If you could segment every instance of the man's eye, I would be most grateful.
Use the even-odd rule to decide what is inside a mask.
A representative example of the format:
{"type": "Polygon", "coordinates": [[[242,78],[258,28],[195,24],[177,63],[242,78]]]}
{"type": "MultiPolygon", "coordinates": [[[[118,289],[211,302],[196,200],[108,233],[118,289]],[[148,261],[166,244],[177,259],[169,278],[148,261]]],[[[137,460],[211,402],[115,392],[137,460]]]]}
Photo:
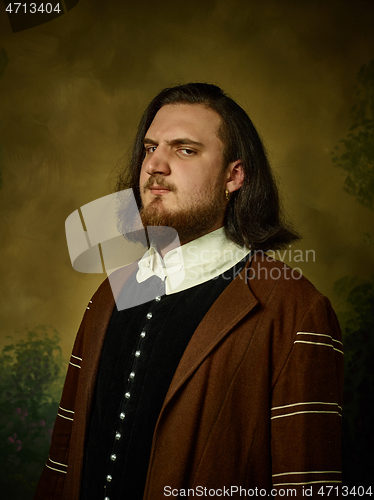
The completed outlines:
{"type": "Polygon", "coordinates": [[[156,146],[149,146],[145,148],[147,154],[152,153],[156,150],[156,146]]]}
{"type": "Polygon", "coordinates": [[[187,148],[183,148],[179,150],[179,151],[183,152],[181,153],[187,156],[191,156],[195,154],[195,151],[187,148]]]}

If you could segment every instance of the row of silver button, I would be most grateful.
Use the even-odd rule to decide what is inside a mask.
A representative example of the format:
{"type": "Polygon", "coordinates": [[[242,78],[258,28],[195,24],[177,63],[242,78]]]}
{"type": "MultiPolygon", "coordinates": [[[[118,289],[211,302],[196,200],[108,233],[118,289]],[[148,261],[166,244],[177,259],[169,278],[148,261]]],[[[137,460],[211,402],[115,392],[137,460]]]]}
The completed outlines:
{"type": "MultiPolygon", "coordinates": [[[[121,432],[116,432],[115,436],[115,440],[120,440],[121,436],[121,432]]],[[[116,454],[111,454],[110,459],[112,460],[111,461],[115,462],[117,458],[116,454]]],[[[107,482],[111,482],[113,478],[109,473],[106,477],[107,482]]],[[[136,373],[132,371],[129,375],[129,379],[134,379],[136,373]]],[[[123,420],[125,419],[125,413],[121,412],[119,416],[120,419],[123,420]]],[[[146,314],[147,319],[151,319],[153,315],[152,315],[151,311],[146,314]]],[[[129,399],[131,395],[129,391],[125,393],[125,399],[129,399]]],[[[140,335],[141,338],[144,338],[146,336],[146,332],[143,330],[140,335]]],[[[139,357],[141,353],[139,349],[135,353],[135,357],[139,357]]],[[[155,299],[158,303],[161,299],[161,296],[157,296],[155,299]]],[[[110,500],[109,497],[105,496],[104,500],[110,500]]]]}

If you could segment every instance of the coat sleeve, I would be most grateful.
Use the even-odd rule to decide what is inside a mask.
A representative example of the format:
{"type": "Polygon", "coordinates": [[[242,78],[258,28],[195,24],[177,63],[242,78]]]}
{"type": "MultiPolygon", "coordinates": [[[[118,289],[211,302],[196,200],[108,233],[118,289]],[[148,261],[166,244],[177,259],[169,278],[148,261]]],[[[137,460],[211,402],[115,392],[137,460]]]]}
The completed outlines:
{"type": "Polygon", "coordinates": [[[96,382],[96,377],[101,355],[101,351],[107,329],[115,304],[113,289],[120,291],[127,278],[133,271],[133,266],[128,266],[111,275],[111,281],[105,279],[89,302],[87,307],[74,344],[51,441],[50,453],[41,476],[35,493],[34,500],[79,500],[81,475],[84,453],[85,437],[90,414],[90,409],[96,382]]]}
{"type": "MultiPolygon", "coordinates": [[[[76,411],[82,396],[79,392],[82,385],[82,364],[84,355],[85,333],[87,330],[87,317],[90,313],[92,306],[92,299],[88,305],[77,335],[73,348],[69,363],[60,403],[52,435],[51,444],[48,458],[43,470],[34,496],[34,500],[58,500],[62,499],[68,468],[70,465],[72,457],[69,457],[69,451],[71,447],[71,436],[76,418],[76,411]]],[[[73,457],[74,461],[78,457],[73,457]]]]}
{"type": "Polygon", "coordinates": [[[312,303],[293,333],[293,344],[287,359],[273,387],[272,397],[271,422],[272,481],[275,489],[292,489],[297,491],[297,497],[321,498],[322,496],[341,497],[341,441],[343,374],[343,348],[341,334],[338,322],[330,303],[326,297],[320,295],[312,303]]]}

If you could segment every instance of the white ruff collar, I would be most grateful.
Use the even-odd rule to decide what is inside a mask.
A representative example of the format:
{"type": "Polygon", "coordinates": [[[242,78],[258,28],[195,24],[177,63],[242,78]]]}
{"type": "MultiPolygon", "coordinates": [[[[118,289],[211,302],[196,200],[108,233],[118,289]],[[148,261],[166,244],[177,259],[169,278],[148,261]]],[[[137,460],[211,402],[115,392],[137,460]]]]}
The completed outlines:
{"type": "Polygon", "coordinates": [[[188,243],[171,250],[162,258],[156,248],[151,245],[150,249],[146,252],[138,264],[139,268],[136,278],[139,283],[143,282],[152,276],[157,276],[165,282],[167,295],[179,292],[213,279],[226,271],[242,260],[251,251],[246,247],[241,247],[227,238],[223,228],[218,229],[188,243]]]}

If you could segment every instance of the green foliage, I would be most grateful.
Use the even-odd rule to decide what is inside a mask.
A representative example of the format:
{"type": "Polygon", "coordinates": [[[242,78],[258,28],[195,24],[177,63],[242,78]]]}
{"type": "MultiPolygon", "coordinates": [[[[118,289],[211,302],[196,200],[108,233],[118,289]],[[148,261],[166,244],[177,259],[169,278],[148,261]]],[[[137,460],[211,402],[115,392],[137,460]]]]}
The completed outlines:
{"type": "Polygon", "coordinates": [[[339,147],[335,147],[336,155],[332,157],[334,164],[348,173],[344,185],[345,191],[356,197],[357,201],[367,208],[374,209],[374,59],[360,69],[357,79],[358,83],[355,90],[356,96],[356,102],[351,112],[354,122],[349,131],[347,137],[340,142],[343,146],[343,150],[341,153],[339,147]]]}
{"type": "MultiPolygon", "coordinates": [[[[374,446],[372,423],[374,415],[374,372],[373,368],[374,336],[374,277],[365,280],[350,276],[342,278],[335,283],[334,290],[340,302],[338,315],[343,334],[345,357],[345,373],[343,427],[343,482],[347,485],[371,485],[374,462],[372,451],[374,446]]],[[[355,104],[351,112],[354,122],[346,138],[340,142],[345,149],[338,155],[339,148],[335,148],[337,154],[333,158],[334,163],[348,173],[345,180],[344,189],[355,197],[364,206],[370,209],[374,209],[374,59],[361,68],[358,74],[355,92],[355,104]]],[[[374,240],[372,235],[365,233],[364,242],[373,248],[374,240]]]]}
{"type": "Polygon", "coordinates": [[[372,430],[372,421],[374,413],[374,373],[373,366],[374,338],[374,277],[369,280],[361,280],[356,277],[344,277],[335,283],[335,292],[341,301],[341,309],[338,315],[342,330],[344,342],[345,360],[345,377],[343,427],[343,444],[344,484],[371,484],[372,476],[372,471],[374,467],[372,451],[374,444],[374,438],[372,430]]]}
{"type": "Polygon", "coordinates": [[[355,89],[356,102],[352,110],[352,114],[357,122],[367,119],[374,119],[374,59],[367,64],[362,66],[359,71],[357,78],[358,84],[355,89]]]}
{"type": "Polygon", "coordinates": [[[40,326],[31,331],[27,331],[27,338],[16,343],[10,344],[4,347],[0,356],[0,455],[1,459],[0,476],[0,482],[3,493],[8,493],[11,498],[31,498],[34,491],[44,463],[48,454],[50,439],[62,388],[64,372],[58,333],[54,329],[40,326]]]}

